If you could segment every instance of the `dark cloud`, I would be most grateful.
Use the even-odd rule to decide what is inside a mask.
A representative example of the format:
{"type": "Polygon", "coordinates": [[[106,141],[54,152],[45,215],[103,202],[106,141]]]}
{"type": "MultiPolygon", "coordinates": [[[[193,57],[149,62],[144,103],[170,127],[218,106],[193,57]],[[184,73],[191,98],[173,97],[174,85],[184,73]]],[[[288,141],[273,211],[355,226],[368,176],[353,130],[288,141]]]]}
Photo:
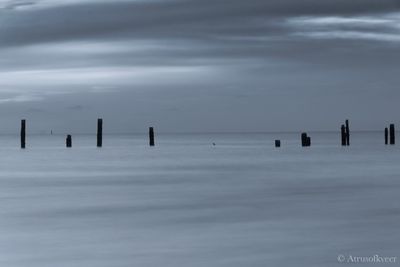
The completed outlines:
{"type": "MultiPolygon", "coordinates": [[[[279,0],[254,0],[248,1],[228,0],[103,1],[99,0],[67,1],[0,1],[0,110],[7,110],[16,116],[23,115],[17,110],[33,111],[44,106],[52,113],[70,119],[77,131],[87,129],[84,121],[100,115],[116,122],[108,124],[122,132],[127,124],[121,122],[120,114],[140,114],[136,128],[124,129],[134,131],[152,122],[166,131],[173,129],[189,131],[214,130],[270,130],[270,124],[282,130],[300,129],[304,127],[328,129],[343,117],[355,117],[361,120],[365,114],[376,119],[391,110],[387,104],[397,97],[396,86],[400,81],[396,71],[400,56],[400,17],[399,2],[395,0],[279,0]],[[30,104],[30,109],[20,108],[30,104]]],[[[360,128],[376,127],[373,122],[363,124],[360,128]]],[[[40,120],[39,112],[32,112],[34,119],[40,120]]],[[[46,117],[50,124],[53,117],[46,117]]],[[[73,127],[69,124],[58,127],[73,127]]]]}
{"type": "MultiPolygon", "coordinates": [[[[20,45],[51,41],[99,38],[143,38],[152,39],[175,38],[193,38],[206,40],[220,36],[249,36],[273,33],[279,34],[283,30],[279,23],[282,17],[308,15],[348,15],[394,11],[399,8],[398,1],[392,0],[354,0],[350,1],[344,0],[329,1],[305,0],[301,1],[295,0],[259,0],[243,1],[235,0],[173,1],[137,1],[119,1],[80,4],[14,11],[3,12],[1,20],[3,25],[0,29],[0,45],[20,45]]],[[[32,2],[18,2],[14,4],[27,4],[32,2]]],[[[36,4],[40,6],[40,1],[36,4]]]]}

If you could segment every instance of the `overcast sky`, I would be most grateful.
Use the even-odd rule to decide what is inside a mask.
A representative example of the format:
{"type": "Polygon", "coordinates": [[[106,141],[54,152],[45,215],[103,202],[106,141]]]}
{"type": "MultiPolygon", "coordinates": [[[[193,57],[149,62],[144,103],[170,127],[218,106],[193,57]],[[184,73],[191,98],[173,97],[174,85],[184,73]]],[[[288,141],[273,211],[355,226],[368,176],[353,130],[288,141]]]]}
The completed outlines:
{"type": "Polygon", "coordinates": [[[0,0],[0,133],[17,132],[21,117],[28,119],[28,127],[32,132],[53,130],[60,133],[95,132],[96,117],[103,117],[106,132],[142,132],[152,125],[160,132],[188,132],[337,130],[344,119],[349,118],[354,129],[381,129],[391,122],[400,123],[400,1],[395,0],[68,0],[0,0]]]}

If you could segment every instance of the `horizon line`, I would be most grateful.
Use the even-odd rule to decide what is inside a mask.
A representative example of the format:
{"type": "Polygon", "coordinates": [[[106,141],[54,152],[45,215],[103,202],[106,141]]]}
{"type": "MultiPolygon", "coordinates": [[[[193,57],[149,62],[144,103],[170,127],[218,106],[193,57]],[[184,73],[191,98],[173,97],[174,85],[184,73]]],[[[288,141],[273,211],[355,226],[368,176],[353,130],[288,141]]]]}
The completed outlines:
{"type": "MultiPolygon", "coordinates": [[[[316,133],[340,133],[340,129],[336,130],[303,130],[281,131],[155,131],[156,134],[298,134],[303,132],[316,133]]],[[[27,134],[34,135],[65,135],[69,134],[82,135],[96,135],[96,132],[54,132],[52,133],[50,132],[37,131],[29,133],[27,130],[27,134]]],[[[148,131],[134,132],[108,132],[104,131],[102,135],[139,135],[148,134],[148,131]]],[[[384,130],[367,130],[363,129],[361,130],[352,130],[351,133],[373,133],[384,132],[384,130]]],[[[20,135],[19,132],[8,132],[0,133],[0,137],[2,135],[20,135]]]]}

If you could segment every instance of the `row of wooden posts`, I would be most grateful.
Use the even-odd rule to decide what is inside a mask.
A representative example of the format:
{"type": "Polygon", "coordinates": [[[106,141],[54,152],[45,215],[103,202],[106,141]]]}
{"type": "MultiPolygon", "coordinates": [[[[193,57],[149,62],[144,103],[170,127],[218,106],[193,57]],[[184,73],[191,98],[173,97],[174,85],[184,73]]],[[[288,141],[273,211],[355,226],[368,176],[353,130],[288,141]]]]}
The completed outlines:
{"type": "MultiPolygon", "coordinates": [[[[341,146],[350,146],[350,133],[349,120],[346,120],[344,124],[341,125],[341,146]]],[[[395,125],[390,123],[389,128],[386,127],[384,131],[385,141],[385,145],[395,145],[395,125]]],[[[97,122],[97,147],[102,147],[103,133],[103,119],[99,118],[97,122]]],[[[20,135],[21,141],[21,148],[25,150],[26,144],[26,121],[24,118],[21,122],[21,131],[20,135]]],[[[301,135],[301,145],[304,147],[311,147],[311,138],[305,131],[301,135]]],[[[149,146],[155,146],[154,128],[149,126],[149,146]]],[[[66,147],[72,147],[72,136],[67,134],[66,141],[66,147]]],[[[281,140],[275,140],[275,147],[281,147],[281,140]]]]}
{"type": "MultiPolygon", "coordinates": [[[[341,145],[344,146],[350,146],[350,134],[349,119],[344,122],[346,123],[341,125],[341,145]]],[[[385,145],[395,145],[395,126],[394,124],[390,124],[388,129],[387,127],[384,129],[385,145]]],[[[303,132],[301,135],[301,143],[302,147],[310,147],[311,145],[311,138],[307,133],[303,132]]],[[[275,140],[275,147],[280,147],[281,145],[281,141],[279,140],[275,140]]]]}
{"type": "MultiPolygon", "coordinates": [[[[99,118],[97,122],[97,147],[102,147],[103,133],[103,119],[99,118]]],[[[21,121],[21,130],[20,134],[21,142],[21,148],[24,149],[26,148],[26,120],[24,119],[22,120],[21,121]]],[[[154,129],[153,127],[149,127],[149,145],[151,146],[155,146],[155,138],[154,129]]],[[[72,148],[72,137],[71,135],[67,135],[66,140],[66,147],[70,148],[71,146],[72,148]]]]}

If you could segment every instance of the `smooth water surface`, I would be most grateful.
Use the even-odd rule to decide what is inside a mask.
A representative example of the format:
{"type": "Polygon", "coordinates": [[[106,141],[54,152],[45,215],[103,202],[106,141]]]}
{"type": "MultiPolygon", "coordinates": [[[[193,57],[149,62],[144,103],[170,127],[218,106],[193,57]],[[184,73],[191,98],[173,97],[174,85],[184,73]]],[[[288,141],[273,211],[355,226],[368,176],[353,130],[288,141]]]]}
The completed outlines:
{"type": "MultiPolygon", "coordinates": [[[[300,148],[300,134],[164,134],[156,135],[156,147],[150,148],[144,135],[110,135],[104,137],[104,148],[95,148],[95,136],[73,136],[73,148],[65,149],[64,136],[28,136],[27,149],[19,149],[18,136],[0,136],[0,266],[104,267],[135,266],[157,267],[198,266],[344,266],[337,259],[338,255],[399,257],[400,237],[400,146],[384,146],[382,133],[353,133],[350,147],[340,147],[340,136],[336,133],[311,133],[312,148],[300,148]],[[277,138],[282,139],[282,147],[277,149],[272,146],[277,138]]],[[[380,266],[372,263],[361,266],[380,266]]]]}

